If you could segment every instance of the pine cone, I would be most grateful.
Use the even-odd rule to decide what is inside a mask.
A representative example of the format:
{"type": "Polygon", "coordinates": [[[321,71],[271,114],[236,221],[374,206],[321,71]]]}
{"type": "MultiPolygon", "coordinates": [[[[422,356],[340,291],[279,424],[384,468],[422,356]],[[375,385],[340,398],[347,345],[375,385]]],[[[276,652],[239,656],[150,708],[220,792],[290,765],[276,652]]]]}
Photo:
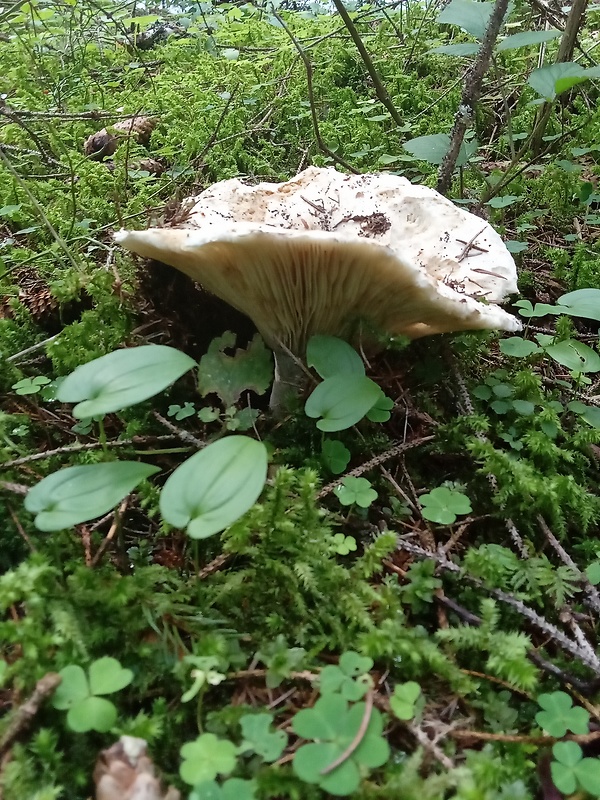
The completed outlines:
{"type": "Polygon", "coordinates": [[[157,123],[157,118],[140,116],[118,122],[93,134],[85,140],[83,147],[84,154],[94,160],[101,160],[108,158],[114,154],[122,138],[131,136],[135,142],[144,145],[148,145],[151,134],[157,123]]]}
{"type": "Polygon", "coordinates": [[[163,790],[160,779],[156,777],[154,764],[146,753],[146,742],[142,739],[129,736],[122,736],[119,741],[101,753],[96,764],[93,775],[96,786],[96,800],[180,800],[180,793],[172,787],[163,790]]]}
{"type": "Polygon", "coordinates": [[[45,281],[38,276],[33,270],[21,269],[15,275],[15,280],[19,287],[19,299],[23,305],[27,307],[36,321],[40,321],[48,317],[58,306],[58,301],[52,294],[50,289],[45,281]]]}

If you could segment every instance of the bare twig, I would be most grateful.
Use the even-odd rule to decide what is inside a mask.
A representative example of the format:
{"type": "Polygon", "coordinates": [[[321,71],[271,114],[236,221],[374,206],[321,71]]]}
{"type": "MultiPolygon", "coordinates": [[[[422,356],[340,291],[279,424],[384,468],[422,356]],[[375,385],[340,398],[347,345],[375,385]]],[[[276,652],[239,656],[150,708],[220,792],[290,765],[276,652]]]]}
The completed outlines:
{"type": "Polygon", "coordinates": [[[453,128],[450,139],[450,147],[443,160],[438,173],[437,191],[443,194],[447,193],[451,185],[453,174],[466,131],[471,125],[482,89],[482,82],[490,62],[493,48],[508,7],[509,0],[496,0],[486,31],[475,61],[471,68],[467,72],[460,104],[456,114],[453,128]]]}
{"type": "Polygon", "coordinates": [[[39,710],[44,701],[51,695],[62,681],[61,676],[56,673],[47,673],[38,681],[32,694],[16,711],[13,718],[0,739],[0,758],[8,751],[12,744],[29,725],[39,710]]]}
{"type": "Polygon", "coordinates": [[[272,10],[271,13],[278,21],[283,29],[289,37],[303,62],[305,68],[307,83],[307,90],[310,107],[312,123],[317,143],[320,149],[337,163],[344,167],[354,174],[360,174],[360,172],[344,159],[339,156],[327,146],[321,135],[316,109],[313,82],[313,72],[312,63],[298,40],[282,18],[276,11],[272,10]]]}
{"type": "Polygon", "coordinates": [[[395,107],[384,85],[358,30],[350,16],[344,4],[341,0],[333,0],[333,4],[343,21],[360,55],[372,81],[378,98],[398,126],[402,127],[404,122],[398,111],[395,107]]]}
{"type": "Polygon", "coordinates": [[[151,440],[153,442],[172,441],[174,437],[170,435],[155,436],[150,439],[142,438],[135,438],[103,442],[77,443],[70,445],[65,445],[54,449],[25,456],[3,463],[2,467],[6,469],[64,454],[70,454],[98,449],[134,446],[151,440]]]}
{"type": "Polygon", "coordinates": [[[207,443],[200,440],[187,431],[179,428],[159,413],[157,412],[153,412],[153,416],[164,426],[185,443],[190,444],[199,449],[205,447],[207,443]]]}
{"type": "Polygon", "coordinates": [[[129,501],[129,495],[122,502],[118,510],[115,512],[113,521],[109,530],[92,559],[89,566],[93,568],[98,564],[107,548],[112,541],[115,535],[118,530],[129,501]]]}
{"type": "Polygon", "coordinates": [[[600,613],[600,594],[595,586],[590,582],[585,574],[579,568],[554,535],[541,515],[538,515],[538,522],[546,538],[565,565],[574,571],[578,575],[586,594],[585,601],[588,606],[598,613],[600,613]]]}
{"type": "Polygon", "coordinates": [[[407,451],[415,448],[434,440],[435,436],[431,435],[396,445],[385,452],[373,458],[354,469],[322,488],[317,495],[317,500],[331,493],[339,484],[343,477],[357,477],[387,461],[400,455],[407,451]]]}

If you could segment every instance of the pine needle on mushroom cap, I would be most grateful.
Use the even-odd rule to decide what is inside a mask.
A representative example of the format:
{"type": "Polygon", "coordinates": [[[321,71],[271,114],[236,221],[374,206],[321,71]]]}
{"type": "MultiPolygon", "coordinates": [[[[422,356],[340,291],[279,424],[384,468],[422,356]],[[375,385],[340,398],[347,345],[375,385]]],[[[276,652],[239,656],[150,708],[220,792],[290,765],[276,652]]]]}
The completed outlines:
{"type": "Polygon", "coordinates": [[[174,266],[251,318],[267,343],[275,348],[282,345],[303,358],[308,337],[318,333],[353,339],[362,321],[375,329],[414,338],[432,334],[473,329],[520,330],[520,322],[495,304],[516,290],[516,270],[513,258],[491,226],[430,189],[389,174],[345,175],[334,170],[312,167],[283,184],[261,183],[251,187],[236,179],[218,183],[200,195],[184,226],[117,232],[115,239],[129,250],[174,266]]]}

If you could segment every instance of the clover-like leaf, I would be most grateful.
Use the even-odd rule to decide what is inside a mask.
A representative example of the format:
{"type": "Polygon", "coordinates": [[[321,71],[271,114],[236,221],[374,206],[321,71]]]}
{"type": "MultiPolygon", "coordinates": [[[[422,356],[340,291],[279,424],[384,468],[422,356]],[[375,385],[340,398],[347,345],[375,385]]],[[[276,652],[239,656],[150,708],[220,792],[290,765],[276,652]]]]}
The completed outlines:
{"type": "Polygon", "coordinates": [[[367,656],[362,656],[354,651],[347,651],[342,654],[339,663],[340,667],[345,674],[352,677],[357,677],[370,671],[373,666],[373,660],[367,656]]]}
{"type": "Polygon", "coordinates": [[[372,487],[371,483],[367,479],[350,476],[342,479],[339,485],[334,489],[334,493],[342,505],[350,505],[355,504],[366,509],[377,498],[378,494],[372,487]]]}
{"type": "Polygon", "coordinates": [[[554,691],[556,692],[541,694],[538,698],[538,703],[543,710],[537,713],[535,717],[537,724],[551,735],[557,737],[563,737],[568,730],[576,734],[583,734],[588,732],[589,720],[589,712],[581,707],[574,707],[571,697],[563,691],[554,691]]]}
{"type": "Polygon", "coordinates": [[[467,514],[471,512],[472,508],[468,497],[462,493],[444,486],[435,488],[430,492],[421,496],[420,500],[422,507],[422,514],[424,518],[430,521],[445,525],[452,524],[456,519],[457,515],[467,514]]]}
{"type": "Polygon", "coordinates": [[[394,693],[390,699],[390,706],[395,716],[402,720],[411,720],[415,715],[415,705],[421,694],[421,688],[417,682],[409,681],[402,684],[397,684],[394,689],[394,693]]]}
{"type": "Polygon", "coordinates": [[[554,760],[551,764],[551,774],[553,782],[558,790],[566,794],[573,794],[580,787],[594,797],[600,796],[600,758],[584,758],[581,747],[574,741],[556,742],[552,749],[554,760]]]}
{"type": "Polygon", "coordinates": [[[166,521],[179,528],[186,528],[189,535],[196,539],[205,538],[225,529],[249,510],[259,497],[266,479],[268,459],[264,444],[248,437],[235,435],[223,438],[209,445],[179,466],[167,480],[160,496],[160,510],[166,521]]]}
{"type": "Polygon", "coordinates": [[[272,762],[278,759],[287,745],[287,735],[282,731],[271,731],[270,727],[273,722],[273,716],[269,714],[248,714],[241,718],[240,723],[244,740],[239,748],[242,752],[248,749],[252,750],[260,756],[267,762],[272,762]]]}
{"type": "Polygon", "coordinates": [[[361,769],[381,766],[389,758],[389,745],[382,735],[383,725],[381,715],[376,709],[371,709],[367,727],[357,746],[356,738],[364,722],[366,707],[364,702],[357,703],[349,707],[345,700],[338,694],[328,694],[320,698],[312,709],[305,709],[298,713],[292,722],[294,731],[304,738],[317,739],[317,742],[300,747],[294,758],[293,767],[296,774],[304,781],[317,784],[324,790],[336,796],[345,796],[355,791],[360,781],[361,769]],[[339,765],[331,769],[336,760],[346,755],[339,765]],[[356,745],[355,750],[349,745],[356,745]]]}
{"type": "Polygon", "coordinates": [[[345,470],[350,460],[350,452],[341,441],[333,439],[325,439],[322,444],[322,454],[324,463],[332,473],[339,474],[345,470]]]}
{"type": "Polygon", "coordinates": [[[105,698],[93,696],[89,696],[72,706],[67,715],[67,724],[74,731],[79,733],[94,730],[100,732],[109,732],[115,723],[117,718],[117,710],[114,704],[105,698]]]}
{"type": "Polygon", "coordinates": [[[352,551],[357,551],[357,546],[356,539],[351,536],[347,536],[342,533],[334,534],[333,541],[333,550],[339,555],[347,555],[352,551]]]}
{"type": "Polygon", "coordinates": [[[237,749],[232,742],[222,739],[211,733],[205,733],[194,740],[183,745],[180,750],[181,757],[184,759],[180,767],[180,775],[183,781],[192,786],[214,780],[218,774],[227,775],[235,768],[237,749]]]}
{"type": "Polygon", "coordinates": [[[89,670],[89,680],[91,693],[95,695],[100,695],[111,694],[120,690],[131,683],[134,674],[131,670],[123,668],[117,659],[110,657],[102,657],[91,664],[89,670]]]}
{"type": "Polygon", "coordinates": [[[382,390],[380,396],[368,412],[366,416],[370,421],[378,423],[387,422],[391,417],[391,411],[394,407],[394,403],[392,399],[386,395],[382,390]]]}
{"type": "Polygon", "coordinates": [[[226,407],[236,404],[244,390],[251,390],[259,394],[265,393],[273,379],[273,357],[271,351],[267,349],[260,335],[256,334],[246,349],[236,349],[233,355],[228,355],[225,350],[235,348],[236,335],[229,330],[222,335],[212,340],[207,352],[200,360],[198,375],[198,386],[203,397],[210,393],[216,393],[226,407]]]}
{"type": "Polygon", "coordinates": [[[215,781],[203,782],[194,787],[192,791],[189,795],[188,800],[255,800],[256,782],[253,780],[246,780],[238,778],[230,778],[220,786],[215,781]]]}
{"type": "Polygon", "coordinates": [[[79,665],[69,665],[60,670],[61,681],[54,693],[52,697],[52,704],[55,709],[60,710],[68,710],[76,703],[88,697],[90,693],[88,680],[84,671],[79,665]]]}
{"type": "Polygon", "coordinates": [[[58,401],[68,403],[77,403],[73,410],[73,416],[79,419],[121,410],[156,395],[196,365],[195,361],[180,351],[164,345],[146,345],[115,351],[78,367],[63,380],[56,394],[58,401]]]}

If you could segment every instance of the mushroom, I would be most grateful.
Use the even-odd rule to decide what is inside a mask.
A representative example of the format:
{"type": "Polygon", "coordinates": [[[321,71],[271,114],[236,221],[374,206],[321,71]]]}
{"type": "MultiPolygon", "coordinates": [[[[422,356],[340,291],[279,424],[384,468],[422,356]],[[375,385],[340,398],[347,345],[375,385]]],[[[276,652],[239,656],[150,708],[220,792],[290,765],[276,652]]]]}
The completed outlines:
{"type": "Polygon", "coordinates": [[[500,237],[488,223],[458,207],[437,192],[391,174],[345,175],[334,170],[310,167],[283,184],[261,183],[252,187],[234,179],[215,184],[196,198],[185,222],[178,227],[116,232],[115,240],[134,253],[172,265],[251,318],[276,357],[276,381],[298,383],[298,361],[304,357],[307,341],[313,334],[327,334],[355,342],[371,330],[415,338],[445,332],[481,329],[520,330],[520,322],[497,305],[508,295],[517,291],[515,263],[500,237]]]}

